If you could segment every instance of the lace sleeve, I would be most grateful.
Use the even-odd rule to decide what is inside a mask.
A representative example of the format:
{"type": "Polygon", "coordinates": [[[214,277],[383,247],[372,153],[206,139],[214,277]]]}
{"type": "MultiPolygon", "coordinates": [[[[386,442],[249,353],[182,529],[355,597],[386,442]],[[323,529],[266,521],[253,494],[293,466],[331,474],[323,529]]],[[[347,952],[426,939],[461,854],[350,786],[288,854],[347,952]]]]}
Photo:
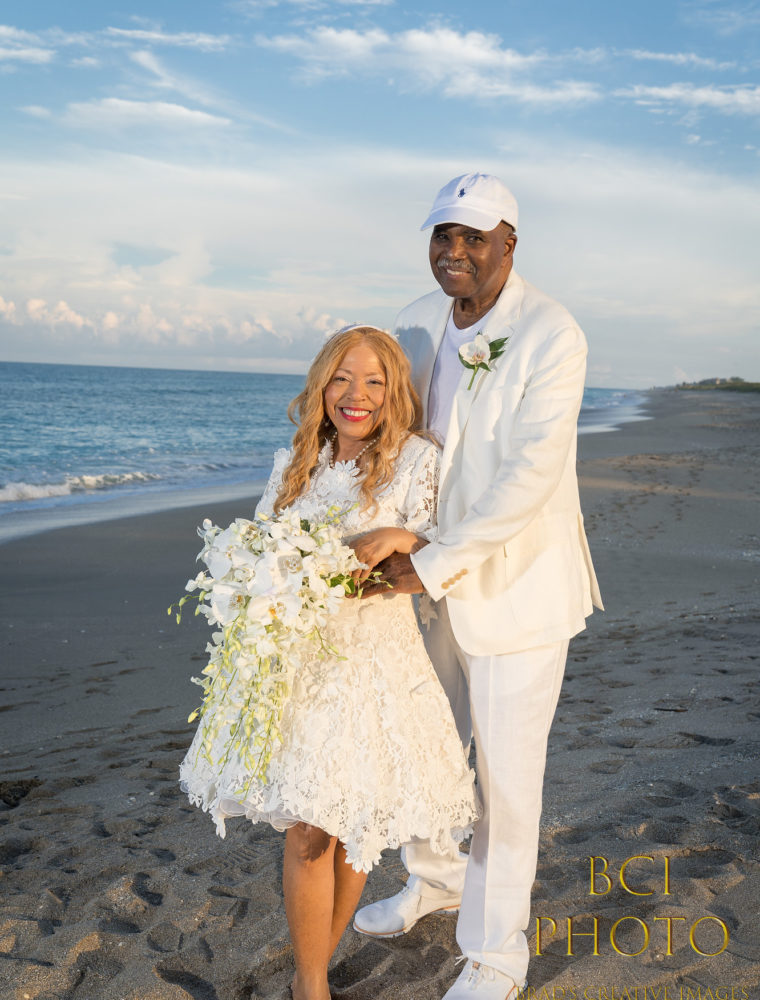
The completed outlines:
{"type": "Polygon", "coordinates": [[[403,507],[406,529],[431,541],[435,539],[437,532],[437,522],[436,518],[438,489],[440,466],[440,451],[433,443],[422,441],[422,446],[412,466],[408,490],[403,507]]]}
{"type": "Polygon", "coordinates": [[[266,486],[255,510],[255,517],[263,514],[272,515],[275,500],[281,486],[283,473],[291,456],[291,450],[283,448],[277,450],[274,455],[273,468],[266,486]]]}

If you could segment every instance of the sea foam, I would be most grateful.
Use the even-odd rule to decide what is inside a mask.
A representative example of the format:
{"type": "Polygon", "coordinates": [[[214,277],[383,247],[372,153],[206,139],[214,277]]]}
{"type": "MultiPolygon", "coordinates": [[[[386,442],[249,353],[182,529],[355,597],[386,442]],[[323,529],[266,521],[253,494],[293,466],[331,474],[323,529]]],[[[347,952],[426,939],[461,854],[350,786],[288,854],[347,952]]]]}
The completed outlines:
{"type": "Polygon", "coordinates": [[[24,501],[64,496],[80,492],[92,491],[130,484],[142,484],[160,479],[159,475],[137,471],[129,473],[109,473],[67,476],[64,482],[39,484],[23,482],[11,482],[0,488],[0,503],[24,501]]]}

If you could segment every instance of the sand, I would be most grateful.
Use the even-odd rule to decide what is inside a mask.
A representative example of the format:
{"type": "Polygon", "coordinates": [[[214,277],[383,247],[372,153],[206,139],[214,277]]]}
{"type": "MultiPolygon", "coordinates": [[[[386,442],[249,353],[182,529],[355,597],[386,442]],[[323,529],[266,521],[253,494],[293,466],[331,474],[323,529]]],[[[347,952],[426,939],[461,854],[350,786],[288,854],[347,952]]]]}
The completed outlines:
{"type": "MultiPolygon", "coordinates": [[[[728,393],[688,393],[663,390],[649,394],[649,419],[581,438],[579,468],[589,537],[607,607],[571,645],[566,679],[550,741],[538,877],[532,897],[530,996],[551,1000],[742,1000],[760,997],[760,839],[760,738],[758,578],[760,574],[760,397],[728,393]],[[606,858],[612,890],[599,874],[590,886],[590,857],[606,858]],[[573,918],[572,956],[568,956],[568,918],[573,918]],[[598,920],[598,956],[591,936],[598,920]]],[[[226,841],[219,840],[208,817],[182,799],[176,769],[192,735],[185,720],[197,697],[188,677],[203,667],[206,626],[189,615],[178,628],[165,612],[195,570],[195,526],[207,515],[221,524],[251,512],[254,503],[237,501],[53,531],[0,546],[3,653],[0,751],[4,765],[0,789],[0,998],[6,1000],[241,1000],[286,998],[293,966],[280,890],[282,836],[265,827],[230,821],[226,841]]],[[[334,996],[346,1000],[439,999],[458,973],[454,917],[433,915],[402,938],[380,942],[346,931],[330,972],[334,996]]],[[[365,902],[399,889],[405,878],[396,851],[390,851],[368,880],[365,902]]]]}

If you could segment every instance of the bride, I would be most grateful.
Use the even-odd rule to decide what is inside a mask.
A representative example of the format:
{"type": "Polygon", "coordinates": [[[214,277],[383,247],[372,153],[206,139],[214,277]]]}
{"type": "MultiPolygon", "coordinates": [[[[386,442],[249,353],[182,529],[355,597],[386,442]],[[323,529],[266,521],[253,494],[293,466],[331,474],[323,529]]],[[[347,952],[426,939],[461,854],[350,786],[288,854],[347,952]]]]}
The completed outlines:
{"type": "MultiPolygon", "coordinates": [[[[198,734],[181,766],[181,784],[192,801],[210,812],[223,833],[225,818],[239,814],[286,831],[283,878],[285,907],[295,957],[294,1000],[329,1000],[327,965],[357,904],[370,868],[379,861],[381,849],[427,837],[441,854],[450,852],[477,815],[473,783],[448,703],[424,649],[410,597],[390,592],[362,600],[345,600],[327,628],[326,643],[340,655],[313,656],[296,679],[281,720],[281,743],[271,758],[265,780],[252,779],[241,759],[232,757],[219,772],[197,752],[198,734]]],[[[256,514],[272,514],[293,506],[307,519],[321,516],[337,503],[344,511],[342,533],[369,569],[394,551],[407,553],[434,537],[438,458],[437,446],[418,433],[421,406],[410,381],[408,361],[395,340],[381,329],[362,325],[332,335],[313,362],[304,389],[291,404],[289,414],[298,426],[291,449],[275,453],[274,467],[256,514]]]]}

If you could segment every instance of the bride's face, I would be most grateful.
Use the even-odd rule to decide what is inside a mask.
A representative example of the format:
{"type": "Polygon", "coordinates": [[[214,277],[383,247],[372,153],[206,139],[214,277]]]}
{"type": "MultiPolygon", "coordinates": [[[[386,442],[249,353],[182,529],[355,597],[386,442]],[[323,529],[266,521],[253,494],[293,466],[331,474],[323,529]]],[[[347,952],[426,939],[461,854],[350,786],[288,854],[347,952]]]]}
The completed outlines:
{"type": "Polygon", "coordinates": [[[386,383],[386,375],[382,365],[373,350],[365,345],[359,345],[348,350],[341,360],[324,392],[324,403],[325,413],[337,430],[339,446],[350,451],[362,440],[372,435],[382,420],[386,383]]]}

